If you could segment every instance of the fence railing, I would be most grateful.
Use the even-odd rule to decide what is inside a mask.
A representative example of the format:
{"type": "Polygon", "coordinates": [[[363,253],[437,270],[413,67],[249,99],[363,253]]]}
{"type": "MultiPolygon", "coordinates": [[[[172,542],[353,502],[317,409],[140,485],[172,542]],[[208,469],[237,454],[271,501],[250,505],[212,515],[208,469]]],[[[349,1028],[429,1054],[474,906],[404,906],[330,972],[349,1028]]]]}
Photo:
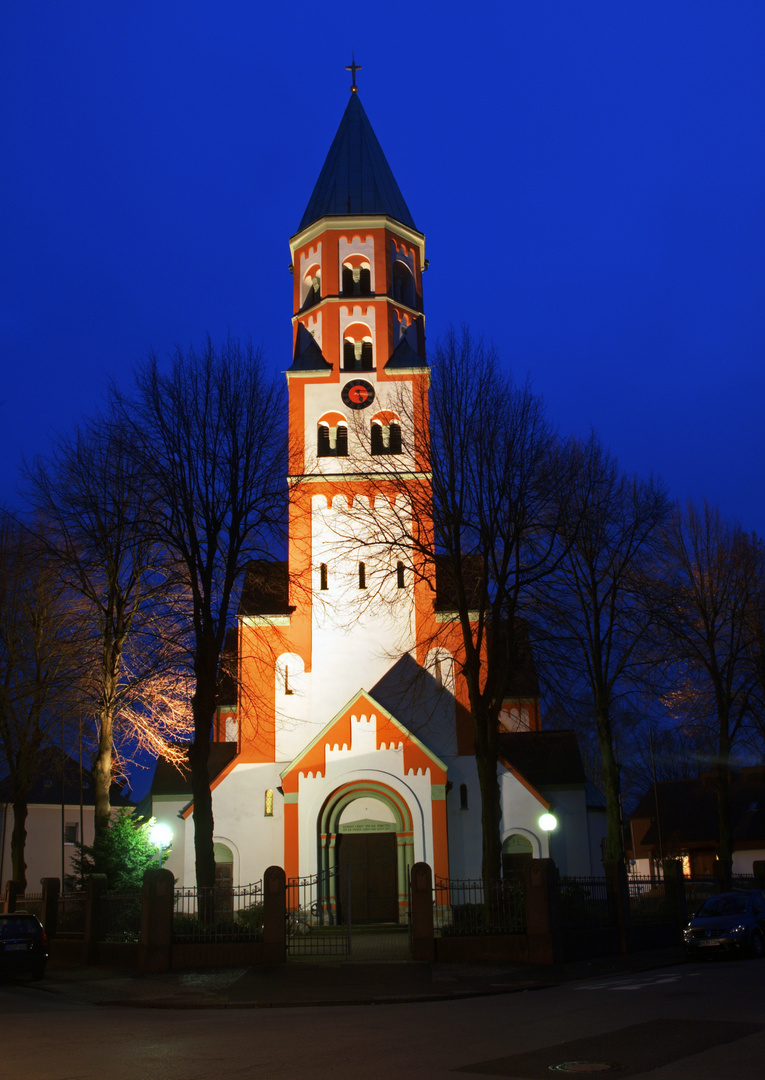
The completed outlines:
{"type": "Polygon", "coordinates": [[[176,889],[174,896],[173,939],[177,943],[196,942],[240,942],[261,940],[263,927],[263,898],[262,881],[243,886],[215,886],[204,890],[197,887],[176,889]]]}
{"type": "Polygon", "coordinates": [[[84,891],[76,893],[61,894],[58,899],[57,928],[56,933],[58,937],[84,938],[85,930],[87,895],[84,891]]]}
{"type": "Polygon", "coordinates": [[[524,934],[526,927],[525,900],[522,877],[513,875],[489,883],[487,888],[482,879],[467,880],[436,878],[434,884],[434,929],[437,937],[524,934]]]}
{"type": "Polygon", "coordinates": [[[15,904],[16,911],[26,912],[40,917],[42,912],[42,893],[27,893],[17,896],[15,904]]]}
{"type": "Polygon", "coordinates": [[[138,942],[140,938],[142,897],[141,892],[119,893],[106,892],[100,899],[100,940],[110,942],[138,942]]]}
{"type": "Polygon", "coordinates": [[[672,895],[667,893],[664,880],[653,880],[649,877],[630,875],[628,879],[629,903],[629,912],[631,923],[648,923],[671,922],[675,919],[675,908],[672,895]]]}
{"type": "Polygon", "coordinates": [[[558,891],[561,923],[564,927],[573,926],[603,927],[612,925],[614,920],[613,905],[609,898],[608,885],[605,877],[567,877],[561,876],[558,881],[558,891]]]}

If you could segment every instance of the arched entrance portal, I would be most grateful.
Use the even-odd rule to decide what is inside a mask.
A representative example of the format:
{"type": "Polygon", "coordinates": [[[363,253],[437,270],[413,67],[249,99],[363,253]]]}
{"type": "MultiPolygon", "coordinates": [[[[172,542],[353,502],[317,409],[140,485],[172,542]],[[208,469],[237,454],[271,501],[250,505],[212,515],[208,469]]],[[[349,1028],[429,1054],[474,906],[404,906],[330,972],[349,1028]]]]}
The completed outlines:
{"type": "Polygon", "coordinates": [[[355,923],[406,922],[408,914],[408,875],[414,860],[412,818],[407,804],[397,792],[383,784],[363,781],[346,785],[334,792],[323,808],[319,823],[319,864],[327,880],[343,882],[342,887],[333,889],[333,897],[340,921],[347,922],[349,918],[355,923]]]}

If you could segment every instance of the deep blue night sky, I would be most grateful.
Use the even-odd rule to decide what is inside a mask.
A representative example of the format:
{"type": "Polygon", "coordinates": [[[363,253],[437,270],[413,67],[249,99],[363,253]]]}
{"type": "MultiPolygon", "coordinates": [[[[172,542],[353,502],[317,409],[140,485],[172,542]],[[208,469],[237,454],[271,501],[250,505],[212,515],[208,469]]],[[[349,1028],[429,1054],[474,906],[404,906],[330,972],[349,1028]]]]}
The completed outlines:
{"type": "Polygon", "coordinates": [[[360,97],[426,243],[425,299],[429,340],[463,320],[497,344],[508,365],[545,397],[552,420],[564,431],[598,430],[628,471],[660,473],[674,496],[706,496],[747,527],[765,535],[765,458],[762,441],[765,213],[763,2],[657,0],[497,2],[469,6],[433,0],[394,6],[289,2],[273,6],[239,2],[30,2],[6,6],[0,49],[0,196],[3,212],[0,276],[0,460],[0,499],[13,503],[17,461],[45,450],[51,430],[64,429],[96,403],[109,376],[124,384],[145,353],[232,334],[262,345],[275,371],[289,365],[291,297],[288,238],[295,232],[348,98],[350,51],[355,47],[360,97]]]}

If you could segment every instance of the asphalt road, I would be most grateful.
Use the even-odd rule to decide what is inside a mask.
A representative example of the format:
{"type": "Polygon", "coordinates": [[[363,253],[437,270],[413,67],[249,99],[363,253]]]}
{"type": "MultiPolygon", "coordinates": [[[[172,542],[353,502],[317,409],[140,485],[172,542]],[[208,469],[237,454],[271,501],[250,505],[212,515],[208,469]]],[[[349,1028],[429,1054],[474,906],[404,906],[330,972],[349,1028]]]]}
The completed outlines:
{"type": "Polygon", "coordinates": [[[541,1078],[567,1074],[549,1068],[571,1062],[589,1063],[568,1068],[580,1074],[703,1080],[761,1080],[765,1072],[765,962],[717,959],[708,962],[570,983],[553,988],[452,1001],[402,1005],[256,1009],[186,1010],[102,1007],[46,992],[43,983],[0,984],[0,1080],[212,1080],[317,1078],[323,1080],[471,1077],[541,1078]]]}

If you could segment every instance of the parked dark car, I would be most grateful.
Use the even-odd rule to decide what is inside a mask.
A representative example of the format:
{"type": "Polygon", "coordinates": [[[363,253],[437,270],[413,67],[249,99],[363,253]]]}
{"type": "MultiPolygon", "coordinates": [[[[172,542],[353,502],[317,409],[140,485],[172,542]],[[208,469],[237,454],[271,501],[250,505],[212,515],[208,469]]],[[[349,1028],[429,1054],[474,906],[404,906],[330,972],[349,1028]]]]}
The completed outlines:
{"type": "Polygon", "coordinates": [[[35,915],[24,912],[0,913],[0,974],[31,974],[33,979],[39,979],[43,977],[49,953],[46,933],[40,921],[35,915]]]}
{"type": "Polygon", "coordinates": [[[687,955],[694,956],[726,950],[731,951],[746,952],[755,957],[761,958],[765,950],[765,894],[759,890],[722,893],[708,898],[700,909],[691,919],[684,932],[684,942],[687,955]]]}

